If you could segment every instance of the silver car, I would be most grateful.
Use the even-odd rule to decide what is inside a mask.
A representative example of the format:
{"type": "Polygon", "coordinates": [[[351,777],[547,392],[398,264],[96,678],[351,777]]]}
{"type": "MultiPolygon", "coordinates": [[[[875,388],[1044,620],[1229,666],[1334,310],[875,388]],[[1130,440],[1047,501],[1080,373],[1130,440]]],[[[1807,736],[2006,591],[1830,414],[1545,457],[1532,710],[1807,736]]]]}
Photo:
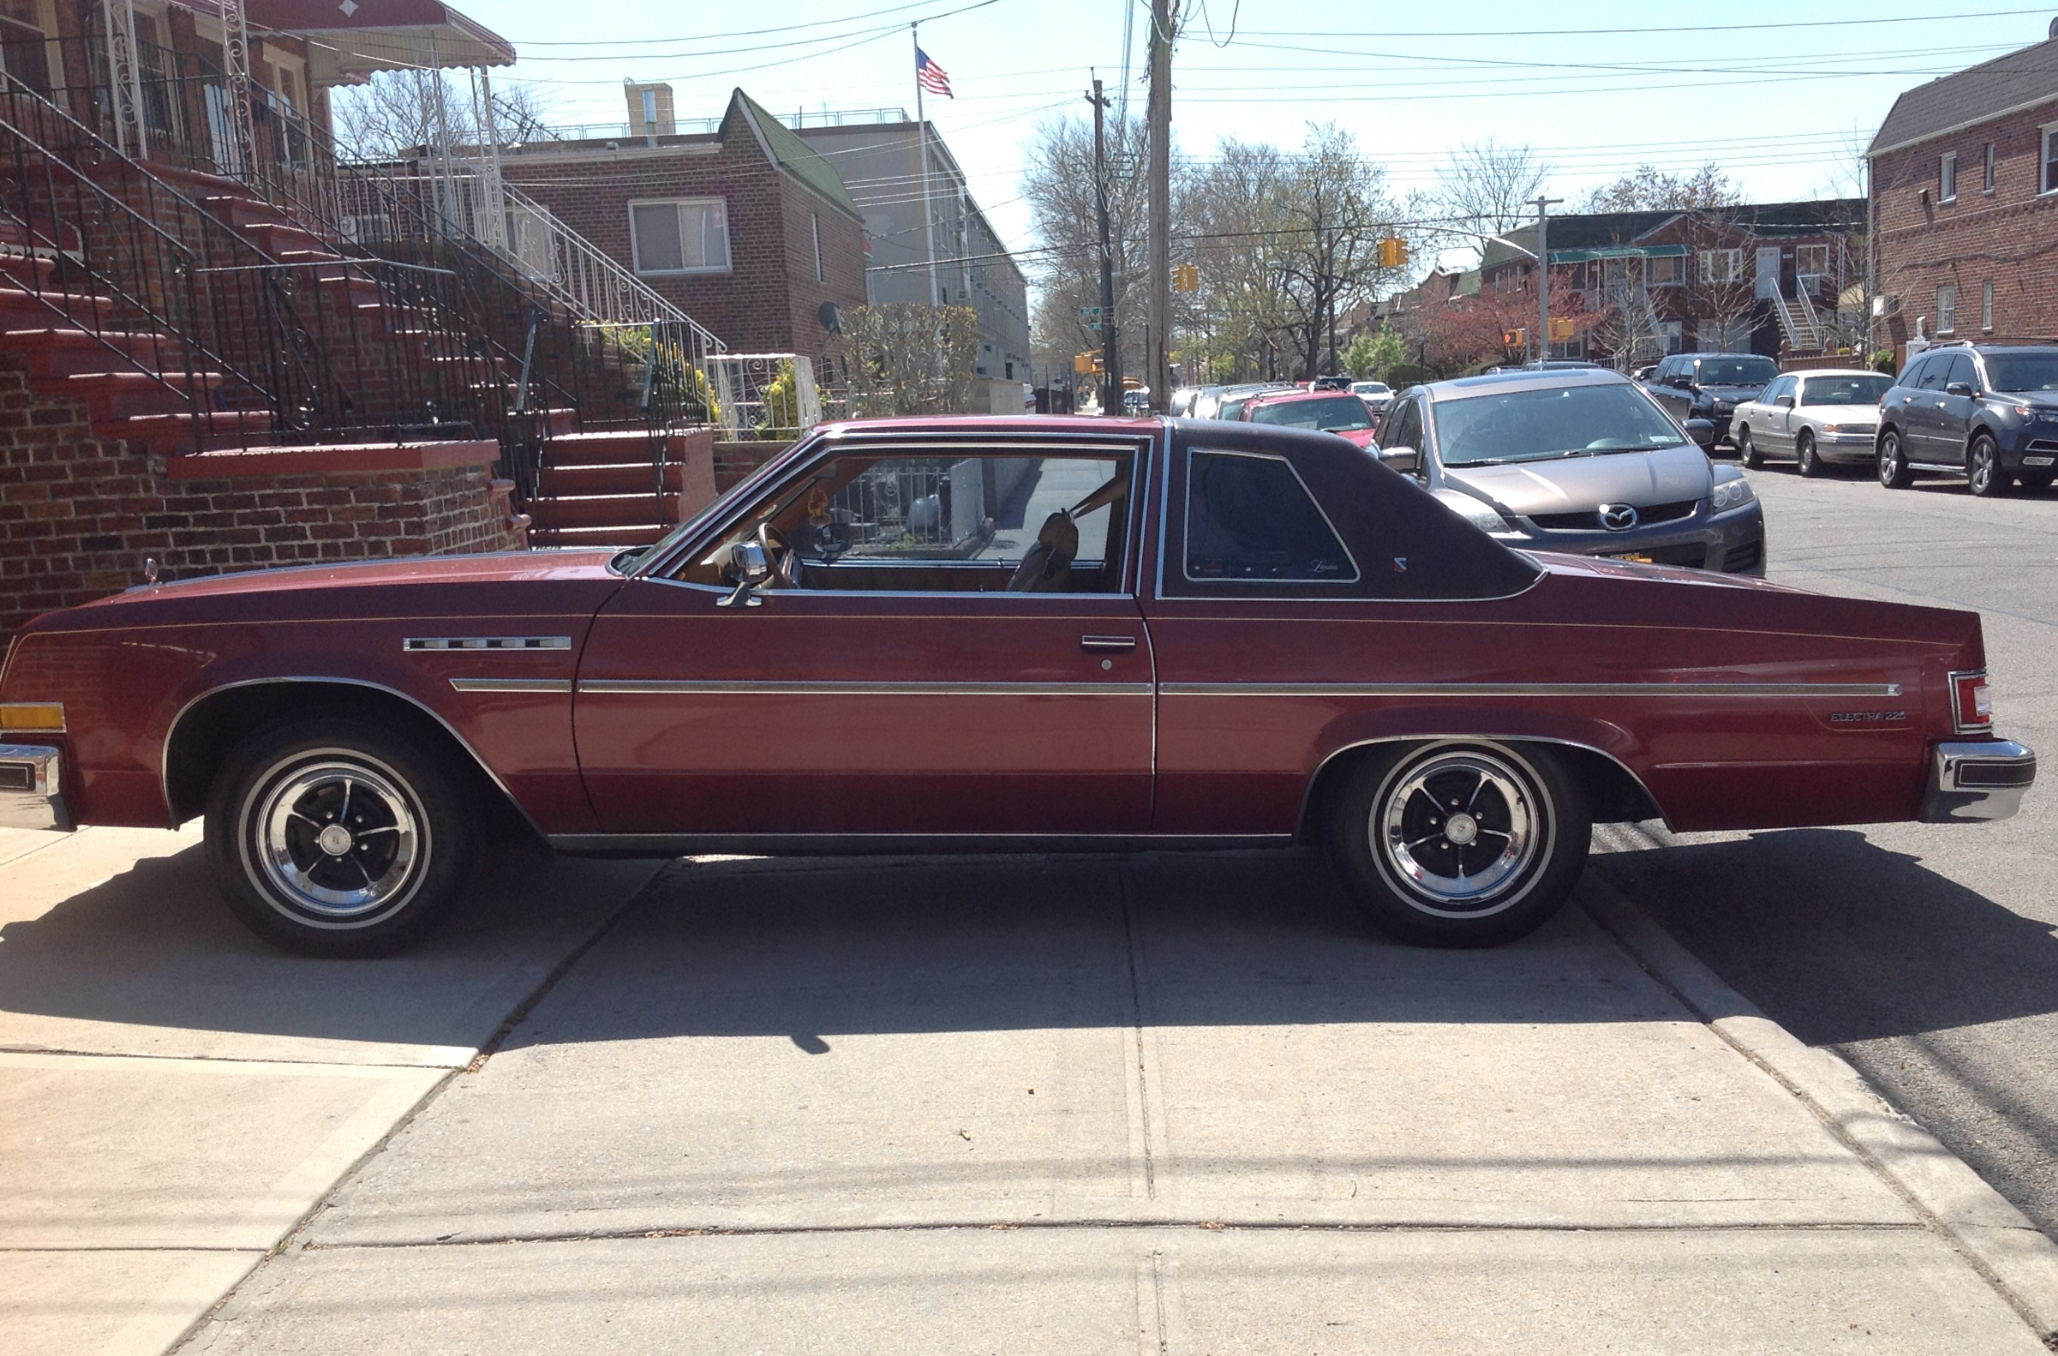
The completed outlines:
{"type": "Polygon", "coordinates": [[[1817,476],[1831,463],[1871,464],[1874,460],[1880,401],[1893,384],[1892,377],[1855,368],[1788,373],[1772,381],[1756,399],[1740,403],[1734,411],[1732,429],[1741,462],[1754,470],[1769,460],[1795,459],[1802,476],[1817,476]]]}
{"type": "Polygon", "coordinates": [[[1413,474],[1446,506],[1511,547],[1761,575],[1766,563],[1764,514],[1742,469],[1712,463],[1694,438],[1710,434],[1705,422],[1690,433],[1638,385],[1610,370],[1514,371],[1418,386],[1397,397],[1379,432],[1380,459],[1395,470],[1413,474]]]}

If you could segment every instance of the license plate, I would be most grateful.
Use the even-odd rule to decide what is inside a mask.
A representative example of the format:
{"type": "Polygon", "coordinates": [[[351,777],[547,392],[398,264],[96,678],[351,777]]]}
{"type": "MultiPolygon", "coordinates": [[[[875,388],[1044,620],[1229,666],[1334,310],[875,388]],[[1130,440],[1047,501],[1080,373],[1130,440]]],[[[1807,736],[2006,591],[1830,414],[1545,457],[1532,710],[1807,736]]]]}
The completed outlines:
{"type": "Polygon", "coordinates": [[[1636,563],[1650,564],[1655,563],[1653,557],[1647,554],[1631,552],[1625,553],[1610,553],[1608,558],[1636,563]]]}

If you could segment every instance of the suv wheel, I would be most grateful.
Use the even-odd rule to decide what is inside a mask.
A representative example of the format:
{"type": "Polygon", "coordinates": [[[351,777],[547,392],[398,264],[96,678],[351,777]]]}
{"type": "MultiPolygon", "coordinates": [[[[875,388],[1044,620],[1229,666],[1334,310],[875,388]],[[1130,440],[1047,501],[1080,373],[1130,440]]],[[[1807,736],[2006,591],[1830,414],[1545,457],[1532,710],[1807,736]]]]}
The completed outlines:
{"type": "Polygon", "coordinates": [[[1901,437],[1898,431],[1890,429],[1882,434],[1879,441],[1876,466],[1878,478],[1883,487],[1891,489],[1906,489],[1912,482],[1912,475],[1904,458],[1901,437]]]}
{"type": "Polygon", "coordinates": [[[2006,493],[2011,483],[2011,478],[2002,465],[1997,446],[1990,435],[1981,432],[1973,438],[1968,451],[1968,484],[1972,494],[1981,497],[1997,497],[2006,493]]]}

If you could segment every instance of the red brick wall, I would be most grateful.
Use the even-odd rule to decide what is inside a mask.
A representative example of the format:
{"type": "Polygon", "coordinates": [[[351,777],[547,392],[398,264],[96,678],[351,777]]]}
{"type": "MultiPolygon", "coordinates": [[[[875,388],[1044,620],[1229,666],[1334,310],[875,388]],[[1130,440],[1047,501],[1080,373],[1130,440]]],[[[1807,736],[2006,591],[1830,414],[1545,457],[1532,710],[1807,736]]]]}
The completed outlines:
{"type": "Polygon", "coordinates": [[[717,495],[723,494],[793,444],[780,441],[718,441],[713,444],[714,484],[717,495]]]}
{"type": "Polygon", "coordinates": [[[165,580],[244,569],[405,555],[512,549],[524,545],[521,528],[507,516],[505,489],[495,491],[482,467],[190,480],[169,479],[162,459],[92,434],[85,404],[34,392],[14,358],[0,359],[0,644],[24,621],[40,612],[81,603],[142,582],[145,557],[157,558],[165,580]]]}
{"type": "Polygon", "coordinates": [[[1874,162],[1875,292],[1900,297],[1900,313],[1874,322],[1874,340],[1903,359],[1917,317],[1927,316],[1926,334],[1936,339],[1936,288],[1947,283],[1956,286],[1956,323],[1949,337],[2010,342],[2058,339],[2058,195],[2039,197],[2040,125],[2058,120],[2058,101],[2016,113],[1879,157],[1874,162]],[[1939,163],[1945,152],[1957,154],[1957,190],[1954,202],[1939,202],[1939,163]],[[1994,323],[1991,332],[1981,330],[1981,283],[1994,284],[1994,323]],[[1996,189],[1990,194],[1983,190],[1985,145],[1991,141],[1996,147],[1996,189]]]}

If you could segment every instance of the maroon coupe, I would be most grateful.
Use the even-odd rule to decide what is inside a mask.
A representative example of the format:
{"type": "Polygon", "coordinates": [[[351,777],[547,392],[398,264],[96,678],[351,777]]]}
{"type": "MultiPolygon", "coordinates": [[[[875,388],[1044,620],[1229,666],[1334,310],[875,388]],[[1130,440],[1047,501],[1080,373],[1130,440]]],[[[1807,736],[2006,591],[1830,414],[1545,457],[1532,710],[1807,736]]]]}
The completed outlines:
{"type": "Polygon", "coordinates": [[[2034,755],[1992,733],[1976,614],[1812,595],[1733,576],[1508,550],[1340,438],[1253,423],[1015,418],[887,421],[824,427],[651,549],[422,558],[159,583],[33,621],[15,640],[0,679],[0,823],[174,826],[204,813],[209,854],[226,900],[250,927],[281,946],[332,956],[388,952],[420,934],[460,896],[488,826],[512,820],[564,853],[1021,851],[1324,844],[1346,889],[1387,929],[1418,942],[1467,946],[1518,937],[1556,910],[1581,872],[1592,822],[1661,818],[1678,830],[2005,818],[2034,779],[2034,755]]]}

